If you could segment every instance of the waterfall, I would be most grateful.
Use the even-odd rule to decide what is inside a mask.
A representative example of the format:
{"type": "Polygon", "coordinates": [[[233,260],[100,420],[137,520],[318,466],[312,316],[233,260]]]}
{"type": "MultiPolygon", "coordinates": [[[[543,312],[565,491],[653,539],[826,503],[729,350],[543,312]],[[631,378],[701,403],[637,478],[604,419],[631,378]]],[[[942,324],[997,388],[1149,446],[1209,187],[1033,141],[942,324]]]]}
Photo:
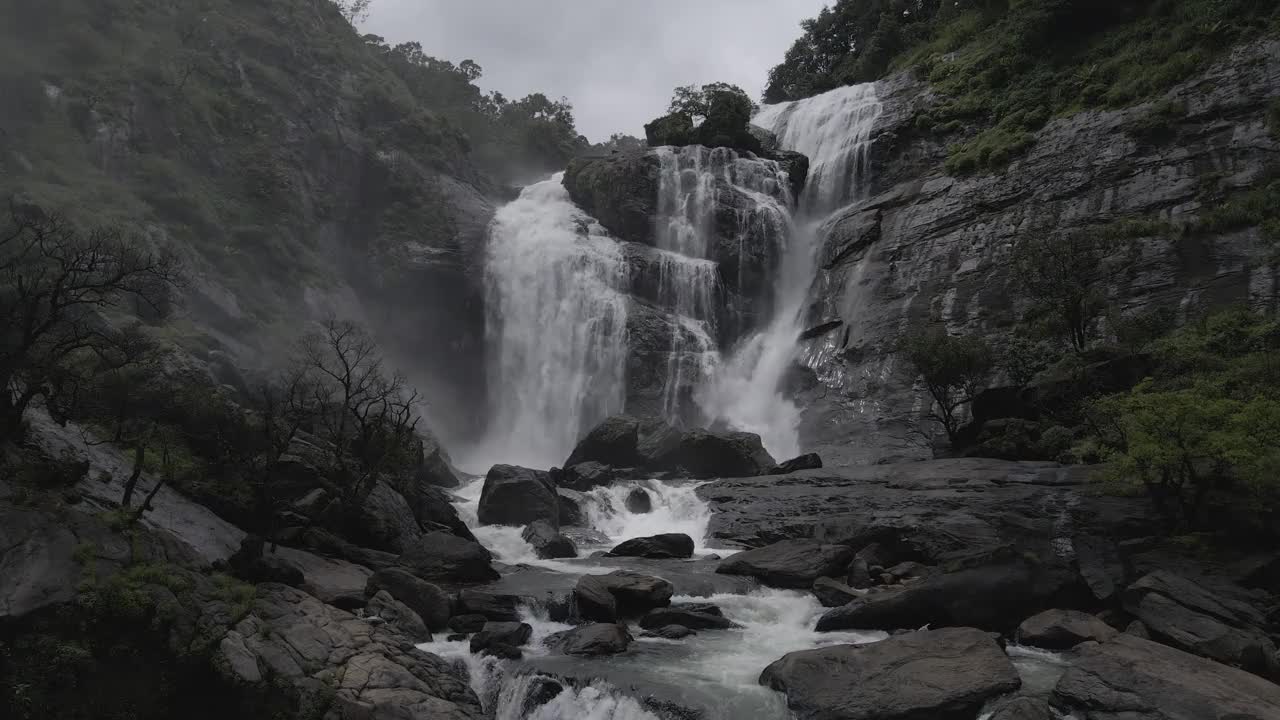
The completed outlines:
{"type": "Polygon", "coordinates": [[[812,98],[763,107],[752,122],[776,133],[781,147],[802,153],[810,158],[810,172],[776,280],[774,318],[764,330],[741,342],[699,399],[706,415],[737,428],[760,434],[767,449],[778,459],[799,455],[800,409],[782,393],[781,383],[796,359],[798,337],[803,329],[805,302],[817,269],[817,255],[824,239],[826,220],[834,211],[866,195],[868,185],[870,136],[881,109],[874,83],[840,88],[812,98]]]}
{"type": "Polygon", "coordinates": [[[499,461],[544,468],[560,463],[585,431],[607,416],[622,410],[624,399],[628,270],[618,246],[598,223],[573,205],[558,176],[525,188],[519,198],[498,210],[490,228],[485,279],[488,341],[494,352],[490,364],[490,426],[478,457],[485,462],[499,461]]]}
{"type": "Polygon", "coordinates": [[[710,241],[720,233],[732,238],[739,269],[733,286],[742,288],[742,258],[751,245],[776,243],[785,233],[768,231],[783,228],[788,217],[789,196],[785,174],[777,163],[741,155],[730,149],[691,146],[656,148],[659,164],[658,216],[655,223],[654,244],[658,251],[658,293],[673,316],[671,346],[663,389],[662,412],[669,421],[680,422],[686,415],[685,394],[705,382],[719,362],[718,343],[726,329],[720,326],[722,310],[715,301],[721,296],[722,270],[716,261],[724,255],[710,241]]]}

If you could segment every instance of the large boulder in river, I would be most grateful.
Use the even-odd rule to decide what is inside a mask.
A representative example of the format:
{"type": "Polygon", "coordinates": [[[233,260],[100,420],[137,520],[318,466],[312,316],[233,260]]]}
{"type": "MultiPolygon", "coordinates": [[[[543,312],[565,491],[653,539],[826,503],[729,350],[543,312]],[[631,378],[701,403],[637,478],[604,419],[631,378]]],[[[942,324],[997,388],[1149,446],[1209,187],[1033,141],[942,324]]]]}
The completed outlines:
{"type": "Polygon", "coordinates": [[[517,648],[527,643],[532,634],[532,627],[526,623],[514,622],[487,622],[481,631],[472,636],[469,645],[471,653],[480,653],[490,649],[507,647],[517,648]]]}
{"type": "Polygon", "coordinates": [[[430,630],[439,632],[447,627],[453,609],[450,595],[435,585],[427,582],[400,568],[385,568],[374,573],[368,580],[365,590],[366,596],[372,597],[381,592],[385,592],[416,612],[430,630]]]}
{"type": "Polygon", "coordinates": [[[491,621],[502,622],[516,622],[519,618],[519,607],[522,601],[518,596],[491,592],[479,589],[467,588],[460,591],[458,595],[458,612],[462,614],[481,615],[491,621]]]}
{"type": "Polygon", "coordinates": [[[588,461],[568,466],[561,470],[552,472],[552,477],[558,487],[584,492],[597,487],[611,486],[615,478],[615,473],[611,467],[600,462],[588,461]]]}
{"type": "Polygon", "coordinates": [[[559,523],[558,495],[548,472],[501,464],[492,467],[485,478],[478,509],[478,518],[481,524],[523,526],[538,520],[544,520],[557,527],[559,523]]]}
{"type": "Polygon", "coordinates": [[[415,642],[428,642],[432,641],[432,636],[419,614],[414,611],[404,603],[394,598],[388,593],[384,591],[378,591],[368,602],[364,609],[364,617],[369,618],[376,617],[410,638],[415,642]]]}
{"type": "Polygon", "coordinates": [[[612,623],[589,623],[557,634],[547,639],[547,644],[560,654],[582,656],[594,656],[618,654],[625,651],[633,639],[625,625],[612,623]]]}
{"type": "Polygon", "coordinates": [[[754,576],[769,587],[809,589],[818,578],[838,574],[848,565],[853,556],[853,550],[846,546],[825,544],[811,539],[795,539],[780,541],[767,546],[735,554],[722,561],[715,572],[723,574],[754,576]]]}
{"type": "Polygon", "coordinates": [[[567,471],[586,462],[615,467],[631,467],[638,464],[637,446],[640,420],[627,416],[613,416],[605,420],[589,432],[577,445],[564,465],[567,471]]]}
{"type": "Polygon", "coordinates": [[[673,584],[666,580],[628,571],[621,570],[605,575],[585,575],[580,578],[573,591],[573,597],[578,616],[585,620],[600,622],[616,622],[619,618],[638,617],[655,608],[668,606],[674,591],[673,584]]]}
{"type": "Polygon", "coordinates": [[[819,619],[817,629],[821,631],[852,629],[875,629],[890,630],[925,626],[970,626],[1000,632],[1012,630],[1018,619],[1035,611],[1052,596],[1054,588],[1046,583],[1037,583],[1031,567],[1025,561],[1013,560],[984,565],[933,576],[898,589],[872,593],[828,612],[819,619]]]}
{"type": "Polygon", "coordinates": [[[817,469],[821,469],[823,466],[821,458],[817,453],[808,453],[803,455],[787,460],[770,469],[768,474],[773,475],[780,475],[794,473],[802,470],[817,469]]]}
{"type": "Polygon", "coordinates": [[[669,626],[681,626],[696,630],[715,629],[726,629],[733,627],[733,623],[724,617],[719,607],[705,603],[682,603],[652,610],[640,619],[639,625],[645,629],[654,630],[669,626]]]}
{"type": "Polygon", "coordinates": [[[564,488],[557,488],[557,494],[559,510],[559,526],[584,526],[589,524],[587,516],[583,507],[585,500],[584,493],[564,488]]]}
{"type": "Polygon", "coordinates": [[[777,463],[763,446],[759,434],[740,432],[715,433],[701,429],[694,429],[683,432],[677,446],[659,461],[659,469],[671,471],[681,471],[695,477],[748,477],[768,474],[777,463]]]}
{"type": "Polygon", "coordinates": [[[695,545],[693,540],[690,536],[680,533],[669,533],[652,536],[629,539],[618,545],[610,551],[610,555],[626,557],[640,557],[652,559],[691,558],[693,554],[695,545]]]}
{"type": "MultiPolygon", "coordinates": [[[[696,477],[744,477],[768,474],[777,464],[764,448],[758,435],[741,432],[713,432],[703,429],[679,430],[660,420],[641,420],[627,416],[615,416],[606,420],[587,434],[574,450],[565,464],[568,469],[591,461],[616,468],[634,468],[646,472],[677,472],[696,477]]],[[[577,479],[567,479],[561,482],[582,482],[577,479]]]]}
{"type": "Polygon", "coordinates": [[[1122,634],[1105,643],[1082,644],[1054,690],[1053,703],[1061,709],[1076,712],[1082,717],[1110,720],[1194,720],[1211,719],[1267,720],[1280,717],[1280,686],[1246,672],[1128,634],[1122,634]]]}
{"type": "Polygon", "coordinates": [[[1280,669],[1275,645],[1261,628],[1266,626],[1265,616],[1249,604],[1218,595],[1197,583],[1167,571],[1157,571],[1144,576],[1123,592],[1124,608],[1143,623],[1152,638],[1186,651],[1273,678],[1280,678],[1280,669]]]}
{"type": "Polygon", "coordinates": [[[1104,641],[1116,635],[1118,631],[1093,615],[1073,610],[1047,610],[1024,621],[1018,628],[1016,638],[1019,643],[1052,650],[1066,650],[1087,641],[1104,641]]]}
{"type": "Polygon", "coordinates": [[[988,634],[972,628],[950,628],[905,634],[864,646],[842,645],[790,653],[767,667],[760,676],[760,683],[786,694],[788,706],[798,720],[902,720],[974,718],[986,700],[1020,688],[1021,682],[1015,668],[996,641],[988,634]]]}
{"type": "Polygon", "coordinates": [[[414,575],[428,581],[455,583],[482,583],[496,580],[501,576],[491,565],[492,557],[488,551],[478,543],[463,539],[449,533],[438,531],[426,535],[398,557],[398,562],[414,575]]]}
{"type": "Polygon", "coordinates": [[[543,559],[572,558],[577,557],[577,550],[572,540],[561,534],[555,526],[545,520],[538,520],[525,527],[521,537],[533,547],[538,557],[543,559]]]}

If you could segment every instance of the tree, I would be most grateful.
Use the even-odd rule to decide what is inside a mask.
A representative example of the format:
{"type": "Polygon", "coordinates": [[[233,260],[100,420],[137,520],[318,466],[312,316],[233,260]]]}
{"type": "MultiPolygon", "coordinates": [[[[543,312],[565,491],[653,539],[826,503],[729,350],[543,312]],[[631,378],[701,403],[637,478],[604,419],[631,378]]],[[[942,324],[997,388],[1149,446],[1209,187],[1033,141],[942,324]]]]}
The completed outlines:
{"type": "Polygon", "coordinates": [[[921,378],[932,400],[928,416],[942,425],[953,445],[956,441],[962,418],[959,410],[973,400],[990,374],[992,366],[991,350],[980,338],[951,336],[941,330],[928,330],[908,336],[902,347],[908,361],[921,378]]]}
{"type": "Polygon", "coordinates": [[[145,242],[127,237],[117,228],[97,228],[84,235],[59,215],[46,213],[38,207],[12,202],[7,226],[0,230],[0,441],[18,434],[24,414],[35,400],[51,395],[57,385],[65,385],[77,362],[87,355],[105,358],[128,339],[104,317],[109,311],[147,309],[160,317],[167,311],[170,293],[181,278],[175,257],[148,249],[145,242]]]}
{"type": "MultiPolygon", "coordinates": [[[[332,493],[348,511],[361,507],[381,475],[412,463],[415,452],[418,392],[408,389],[402,376],[386,374],[376,344],[362,329],[352,323],[331,319],[325,323],[322,330],[304,339],[300,357],[299,388],[307,388],[311,395],[300,408],[313,414],[313,429],[328,449],[331,461],[325,473],[332,493]]],[[[281,421],[288,423],[288,414],[280,414],[281,421]]]]}
{"type": "Polygon", "coordinates": [[[1074,232],[1061,235],[1046,234],[1023,239],[1014,250],[1012,267],[1016,284],[1031,301],[1033,314],[1051,319],[1053,327],[1060,331],[1077,351],[1086,350],[1091,338],[1093,324],[1105,308],[1106,283],[1122,268],[1119,258],[1111,257],[1118,247],[1103,235],[1074,232]]]}
{"type": "Polygon", "coordinates": [[[357,25],[367,19],[372,4],[372,0],[333,0],[344,18],[353,26],[357,25]]]}
{"type": "Polygon", "coordinates": [[[650,146],[700,144],[712,147],[731,147],[759,152],[760,148],[759,140],[749,132],[749,122],[757,107],[742,88],[727,83],[717,82],[698,87],[684,86],[676,88],[666,116],[656,119],[644,127],[650,146]]]}

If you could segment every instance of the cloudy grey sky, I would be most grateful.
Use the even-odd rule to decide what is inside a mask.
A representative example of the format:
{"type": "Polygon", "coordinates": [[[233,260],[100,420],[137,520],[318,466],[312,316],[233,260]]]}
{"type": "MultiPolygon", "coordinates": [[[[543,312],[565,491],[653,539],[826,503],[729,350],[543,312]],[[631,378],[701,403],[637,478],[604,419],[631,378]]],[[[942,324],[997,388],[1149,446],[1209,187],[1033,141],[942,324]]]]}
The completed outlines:
{"type": "Polygon", "coordinates": [[[593,141],[605,140],[613,131],[643,136],[643,124],[664,112],[674,86],[724,80],[741,86],[758,100],[769,68],[778,62],[800,32],[798,22],[817,13],[828,0],[374,0],[371,14],[363,29],[393,42],[420,41],[428,54],[455,61],[471,58],[485,69],[480,85],[514,98],[539,90],[554,98],[565,96],[573,102],[579,130],[593,141]]]}

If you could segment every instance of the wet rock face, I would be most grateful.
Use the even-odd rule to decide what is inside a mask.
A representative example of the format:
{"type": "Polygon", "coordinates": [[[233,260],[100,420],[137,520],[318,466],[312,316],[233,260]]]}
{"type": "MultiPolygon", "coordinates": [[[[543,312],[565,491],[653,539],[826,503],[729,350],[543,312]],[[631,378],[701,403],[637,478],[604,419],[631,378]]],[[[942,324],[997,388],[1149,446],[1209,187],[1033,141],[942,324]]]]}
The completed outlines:
{"type": "Polygon", "coordinates": [[[839,215],[820,253],[822,268],[811,290],[808,327],[834,327],[806,343],[817,355],[817,374],[832,387],[860,399],[856,406],[830,394],[808,398],[800,444],[820,451],[828,465],[922,456],[926,452],[901,442],[903,425],[920,398],[896,360],[894,346],[903,328],[919,318],[937,317],[954,333],[978,334],[997,346],[1020,327],[1027,306],[1014,291],[1009,256],[1022,239],[1041,233],[1066,233],[1129,217],[1171,222],[1174,229],[1138,238],[1138,270],[1115,277],[1107,291],[1108,301],[1126,309],[1144,306],[1181,308],[1252,300],[1275,309],[1276,267],[1266,259],[1265,241],[1257,228],[1221,234],[1198,234],[1181,230],[1217,204],[1224,192],[1258,185],[1279,146],[1264,121],[1267,106],[1280,84],[1280,42],[1270,38],[1240,48],[1169,94],[1188,109],[1168,144],[1145,143],[1125,131],[1126,126],[1150,112],[1157,100],[1130,109],[1089,111],[1054,120],[1039,131],[1030,152],[997,172],[952,178],[943,169],[948,144],[959,138],[916,133],[908,126],[933,95],[908,74],[891,77],[877,86],[884,110],[875,131],[871,193],[839,215]]]}
{"type": "Polygon", "coordinates": [[[542,519],[558,528],[560,515],[555,485],[547,472],[508,465],[495,465],[486,475],[478,509],[479,521],[483,524],[522,526],[542,519]]]}
{"type": "Polygon", "coordinates": [[[610,551],[610,555],[629,557],[640,557],[652,559],[687,558],[692,557],[695,546],[693,539],[689,536],[681,533],[670,533],[646,537],[629,539],[618,545],[610,551]]]}
{"type": "Polygon", "coordinates": [[[1244,671],[1127,634],[1122,634],[1105,643],[1088,643],[1082,646],[1054,690],[1053,703],[1063,709],[1102,718],[1121,717],[1139,720],[1159,720],[1165,718],[1280,718],[1280,686],[1244,671]]]}
{"type": "Polygon", "coordinates": [[[577,557],[577,550],[572,540],[560,533],[557,528],[544,520],[537,520],[526,527],[522,533],[522,539],[533,546],[538,557],[546,559],[577,557]]]}
{"type": "Polygon", "coordinates": [[[975,717],[986,699],[1020,688],[1021,682],[1011,662],[991,636],[971,628],[953,628],[900,635],[865,646],[844,645],[791,653],[766,668],[760,678],[760,683],[786,694],[788,706],[799,720],[913,720],[917,718],[948,718],[975,717]]]}
{"type": "Polygon", "coordinates": [[[400,568],[386,568],[376,572],[368,579],[365,594],[371,597],[384,592],[414,610],[431,631],[442,631],[447,625],[453,610],[450,596],[436,585],[427,582],[400,568]]]}
{"type": "Polygon", "coordinates": [[[491,565],[492,557],[488,551],[480,545],[445,532],[434,532],[426,535],[415,545],[399,556],[398,561],[409,572],[424,580],[461,583],[482,583],[498,579],[499,574],[491,565]]]}
{"type": "Polygon", "coordinates": [[[643,420],[627,416],[616,416],[606,420],[587,434],[574,450],[565,466],[577,468],[583,462],[655,473],[678,473],[694,477],[748,477],[768,474],[777,464],[764,448],[758,435],[744,432],[713,432],[701,429],[679,430],[664,422],[652,419],[643,420]]]}
{"type": "Polygon", "coordinates": [[[606,575],[583,575],[572,592],[578,615],[583,619],[599,622],[615,622],[620,618],[637,617],[652,609],[669,605],[675,587],[669,581],[629,571],[616,571],[606,575]]]}
{"type": "Polygon", "coordinates": [[[1206,657],[1274,679],[1280,679],[1280,657],[1275,644],[1264,632],[1268,622],[1258,610],[1242,602],[1220,596],[1196,583],[1168,571],[1157,571],[1143,577],[1126,589],[1122,596],[1125,610],[1137,618],[1153,639],[1194,654],[1206,657]]]}
{"type": "Polygon", "coordinates": [[[1116,635],[1117,631],[1098,618],[1083,612],[1068,610],[1052,610],[1046,611],[1024,621],[1018,628],[1016,637],[1019,643],[1054,650],[1066,650],[1088,641],[1105,641],[1116,635]]]}
{"type": "Polygon", "coordinates": [[[783,540],[764,547],[735,554],[722,561],[715,572],[725,574],[754,576],[767,585],[783,588],[810,589],[818,578],[839,573],[848,565],[854,554],[848,546],[827,544],[811,539],[783,540]]]}
{"type": "Polygon", "coordinates": [[[590,623],[558,634],[547,639],[547,644],[560,654],[584,656],[610,655],[624,652],[633,640],[625,625],[610,623],[590,623]]]}

